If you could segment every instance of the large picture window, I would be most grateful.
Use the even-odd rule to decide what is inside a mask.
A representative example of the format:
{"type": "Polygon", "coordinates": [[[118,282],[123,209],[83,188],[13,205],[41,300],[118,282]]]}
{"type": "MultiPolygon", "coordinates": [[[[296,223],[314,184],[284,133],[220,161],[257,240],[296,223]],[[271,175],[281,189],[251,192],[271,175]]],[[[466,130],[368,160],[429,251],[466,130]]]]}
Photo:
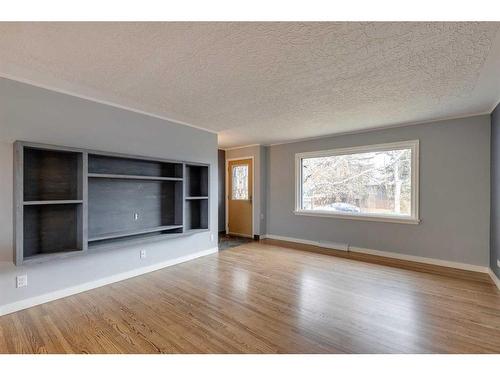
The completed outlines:
{"type": "Polygon", "coordinates": [[[295,213],[297,214],[395,222],[418,223],[418,145],[419,140],[324,151],[296,154],[296,202],[295,213]]]}

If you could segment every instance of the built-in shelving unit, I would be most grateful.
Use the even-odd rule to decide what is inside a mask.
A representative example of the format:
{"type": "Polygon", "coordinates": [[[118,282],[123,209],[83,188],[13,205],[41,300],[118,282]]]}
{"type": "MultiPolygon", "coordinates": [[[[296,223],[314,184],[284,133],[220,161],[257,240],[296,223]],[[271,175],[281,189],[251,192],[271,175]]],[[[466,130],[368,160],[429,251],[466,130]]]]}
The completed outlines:
{"type": "Polygon", "coordinates": [[[29,262],[47,261],[54,258],[86,253],[89,249],[93,251],[134,243],[182,236],[207,231],[209,227],[209,166],[205,164],[188,163],[54,146],[15,142],[15,178],[16,232],[15,261],[17,265],[29,262]]]}
{"type": "Polygon", "coordinates": [[[192,231],[208,229],[208,197],[209,193],[208,174],[208,166],[204,165],[190,164],[186,164],[186,179],[185,206],[186,210],[185,227],[186,231],[192,231]]]}

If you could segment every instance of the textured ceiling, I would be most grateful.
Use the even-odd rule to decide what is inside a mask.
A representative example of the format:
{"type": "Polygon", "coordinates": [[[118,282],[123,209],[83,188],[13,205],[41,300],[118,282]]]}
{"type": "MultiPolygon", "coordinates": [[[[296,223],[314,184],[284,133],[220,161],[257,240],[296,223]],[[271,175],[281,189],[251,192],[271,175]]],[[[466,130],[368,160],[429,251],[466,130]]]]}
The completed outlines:
{"type": "Polygon", "coordinates": [[[0,75],[132,108],[218,132],[220,146],[226,147],[257,143],[268,144],[303,138],[427,120],[481,113],[491,110],[500,98],[500,23],[0,23],[0,75]]]}

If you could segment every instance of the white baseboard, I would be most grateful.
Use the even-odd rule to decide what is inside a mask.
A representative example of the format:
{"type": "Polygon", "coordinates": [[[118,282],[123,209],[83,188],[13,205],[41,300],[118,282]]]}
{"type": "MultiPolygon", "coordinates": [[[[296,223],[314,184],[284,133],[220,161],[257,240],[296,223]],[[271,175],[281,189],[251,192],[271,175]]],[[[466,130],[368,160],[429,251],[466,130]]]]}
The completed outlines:
{"type": "Polygon", "coordinates": [[[369,249],[358,247],[350,246],[349,251],[379,256],[403,260],[411,261],[428,264],[464,270],[477,272],[484,273],[488,273],[489,267],[451,261],[444,260],[433,258],[423,257],[391,252],[369,249]]]}
{"type": "Polygon", "coordinates": [[[273,239],[292,242],[311,245],[326,248],[344,250],[344,246],[346,246],[348,251],[361,253],[396,259],[405,260],[453,268],[484,273],[489,273],[489,267],[485,266],[474,265],[463,263],[443,260],[439,259],[423,257],[391,252],[370,249],[352,246],[346,244],[337,244],[332,242],[328,243],[324,243],[316,241],[306,240],[270,234],[266,234],[265,238],[273,239]],[[334,245],[339,245],[343,248],[338,248],[334,245]]]}
{"type": "Polygon", "coordinates": [[[212,254],[218,252],[218,247],[205,250],[159,263],[117,274],[97,280],[56,291],[33,297],[1,306],[0,307],[0,316],[52,301],[58,299],[83,292],[106,285],[158,270],[174,265],[212,254]]]}
{"type": "Polygon", "coordinates": [[[271,234],[266,234],[260,237],[265,240],[265,238],[279,240],[292,242],[304,244],[320,247],[337,250],[348,251],[348,245],[343,243],[328,242],[314,241],[295,238],[275,235],[271,234]]]}
{"type": "Polygon", "coordinates": [[[492,280],[497,287],[499,290],[500,288],[500,280],[496,275],[491,269],[488,269],[488,272],[492,280]]]}

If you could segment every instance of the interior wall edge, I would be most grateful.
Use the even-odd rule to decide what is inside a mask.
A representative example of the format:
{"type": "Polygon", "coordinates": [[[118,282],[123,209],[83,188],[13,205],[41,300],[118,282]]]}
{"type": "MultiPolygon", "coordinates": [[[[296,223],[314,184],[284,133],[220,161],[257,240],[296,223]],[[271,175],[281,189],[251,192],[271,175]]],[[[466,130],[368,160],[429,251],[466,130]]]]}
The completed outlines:
{"type": "Polygon", "coordinates": [[[500,104],[498,104],[490,116],[491,127],[490,132],[490,218],[490,247],[489,251],[490,259],[490,268],[497,278],[500,277],[500,104]]]}
{"type": "Polygon", "coordinates": [[[497,287],[500,291],[500,280],[496,275],[491,268],[488,268],[488,272],[493,282],[497,287]]]}

